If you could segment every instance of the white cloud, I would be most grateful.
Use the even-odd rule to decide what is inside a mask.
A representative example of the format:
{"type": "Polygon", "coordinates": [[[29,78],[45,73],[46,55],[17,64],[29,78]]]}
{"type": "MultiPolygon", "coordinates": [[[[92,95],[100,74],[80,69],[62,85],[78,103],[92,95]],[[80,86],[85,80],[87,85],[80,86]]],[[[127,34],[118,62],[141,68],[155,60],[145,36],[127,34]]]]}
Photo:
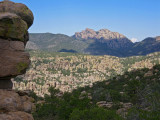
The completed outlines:
{"type": "Polygon", "coordinates": [[[132,38],[131,40],[133,43],[138,42],[138,39],[136,38],[132,38]]]}

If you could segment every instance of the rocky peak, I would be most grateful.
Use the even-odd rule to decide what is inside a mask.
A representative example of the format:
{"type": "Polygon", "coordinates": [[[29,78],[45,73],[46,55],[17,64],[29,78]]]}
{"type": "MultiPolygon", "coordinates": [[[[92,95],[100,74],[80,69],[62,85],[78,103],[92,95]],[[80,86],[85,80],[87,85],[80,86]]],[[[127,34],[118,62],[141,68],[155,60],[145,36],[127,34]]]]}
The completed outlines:
{"type": "Polygon", "coordinates": [[[92,29],[87,28],[82,32],[94,33],[96,32],[92,29]]]}
{"type": "Polygon", "coordinates": [[[80,39],[86,39],[84,40],[91,39],[101,39],[108,40],[117,39],[121,39],[126,38],[124,35],[120,34],[117,32],[111,32],[110,30],[106,29],[102,29],[98,31],[94,31],[93,29],[86,28],[86,30],[84,30],[81,32],[76,32],[74,36],[75,38],[80,39]]]}
{"type": "Polygon", "coordinates": [[[76,32],[74,36],[75,38],[80,39],[91,39],[95,37],[96,36],[96,32],[94,30],[87,28],[81,32],[76,32]]]}
{"type": "Polygon", "coordinates": [[[160,36],[157,36],[156,39],[156,41],[160,41],[160,36]]]}

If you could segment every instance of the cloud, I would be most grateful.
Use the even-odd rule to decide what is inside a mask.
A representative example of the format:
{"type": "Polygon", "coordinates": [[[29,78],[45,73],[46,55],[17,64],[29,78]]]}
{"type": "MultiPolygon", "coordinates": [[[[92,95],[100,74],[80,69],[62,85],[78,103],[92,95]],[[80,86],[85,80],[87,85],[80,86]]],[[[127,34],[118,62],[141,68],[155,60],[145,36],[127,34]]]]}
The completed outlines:
{"type": "Polygon", "coordinates": [[[138,42],[138,39],[136,38],[132,38],[131,40],[133,43],[138,42]]]}

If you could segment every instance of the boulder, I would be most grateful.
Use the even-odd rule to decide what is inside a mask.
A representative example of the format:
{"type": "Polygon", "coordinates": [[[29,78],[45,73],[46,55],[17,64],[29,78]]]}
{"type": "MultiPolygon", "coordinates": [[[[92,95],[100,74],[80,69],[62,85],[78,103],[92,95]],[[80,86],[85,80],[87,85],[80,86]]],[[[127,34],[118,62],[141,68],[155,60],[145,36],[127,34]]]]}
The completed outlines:
{"type": "Polygon", "coordinates": [[[23,112],[19,111],[17,112],[12,112],[4,113],[0,114],[0,120],[34,120],[31,114],[30,114],[23,112]]]}
{"type": "Polygon", "coordinates": [[[21,17],[21,19],[25,21],[27,23],[28,27],[29,28],[33,23],[34,17],[32,11],[25,5],[20,3],[16,3],[9,1],[3,1],[1,2],[0,3],[0,12],[2,13],[6,12],[13,13],[21,17]]]}
{"type": "Polygon", "coordinates": [[[35,108],[34,104],[32,103],[34,102],[33,98],[28,97],[26,93],[24,92],[18,92],[11,90],[13,85],[11,78],[13,78],[17,76],[18,75],[24,74],[29,66],[30,62],[29,58],[29,54],[24,51],[26,43],[29,40],[28,29],[32,24],[33,22],[33,16],[32,12],[28,9],[28,7],[22,4],[9,1],[3,1],[1,2],[0,3],[0,120],[33,120],[33,118],[31,114],[30,114],[35,108]]]}
{"type": "Polygon", "coordinates": [[[4,40],[0,39],[0,67],[1,65],[0,70],[0,80],[5,80],[6,77],[11,77],[9,78],[22,74],[24,74],[30,63],[29,56],[29,54],[25,52],[24,51],[24,46],[23,42],[17,41],[12,41],[4,40]]]}
{"type": "Polygon", "coordinates": [[[20,41],[24,42],[26,38],[25,36],[27,35],[27,31],[28,27],[25,21],[23,21],[20,17],[15,14],[9,13],[1,13],[0,16],[0,38],[3,38],[7,40],[9,39],[13,41],[20,41]]]}
{"type": "Polygon", "coordinates": [[[35,107],[33,103],[31,102],[33,102],[33,98],[31,98],[25,95],[26,96],[20,96],[19,94],[12,90],[0,90],[0,110],[12,112],[20,111],[24,112],[31,113],[34,108],[35,110],[35,107]]]}
{"type": "Polygon", "coordinates": [[[153,72],[151,71],[147,71],[149,72],[145,73],[144,77],[149,77],[153,76],[153,72]]]}

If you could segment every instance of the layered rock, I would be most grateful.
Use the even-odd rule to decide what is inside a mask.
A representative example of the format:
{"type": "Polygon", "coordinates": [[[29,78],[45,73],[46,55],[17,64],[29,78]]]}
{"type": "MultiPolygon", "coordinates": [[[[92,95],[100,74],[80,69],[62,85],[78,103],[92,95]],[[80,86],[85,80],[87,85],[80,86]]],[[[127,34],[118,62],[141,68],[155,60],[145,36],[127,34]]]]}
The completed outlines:
{"type": "Polygon", "coordinates": [[[16,77],[18,75],[24,74],[30,63],[29,54],[24,51],[26,43],[29,40],[28,29],[32,24],[33,22],[33,16],[32,12],[28,9],[28,7],[23,4],[11,2],[12,1],[4,1],[0,2],[0,120],[33,120],[31,113],[34,107],[33,103],[32,103],[34,100],[26,95],[27,94],[20,94],[24,92],[18,92],[11,90],[13,85],[11,79],[12,78],[16,77]]]}
{"type": "Polygon", "coordinates": [[[20,3],[16,3],[9,1],[4,1],[0,2],[0,12],[2,13],[7,12],[15,14],[20,17],[21,17],[21,19],[27,23],[28,27],[29,28],[33,23],[34,16],[33,15],[32,11],[25,5],[20,3]]]}
{"type": "Polygon", "coordinates": [[[12,83],[10,79],[17,76],[18,75],[24,74],[30,63],[29,56],[29,54],[24,51],[25,47],[26,44],[29,39],[28,31],[27,31],[30,26],[32,25],[33,21],[33,16],[32,12],[28,9],[28,7],[23,4],[11,2],[12,1],[3,1],[1,2],[0,3],[0,89],[11,89],[12,87],[12,83]]]}

